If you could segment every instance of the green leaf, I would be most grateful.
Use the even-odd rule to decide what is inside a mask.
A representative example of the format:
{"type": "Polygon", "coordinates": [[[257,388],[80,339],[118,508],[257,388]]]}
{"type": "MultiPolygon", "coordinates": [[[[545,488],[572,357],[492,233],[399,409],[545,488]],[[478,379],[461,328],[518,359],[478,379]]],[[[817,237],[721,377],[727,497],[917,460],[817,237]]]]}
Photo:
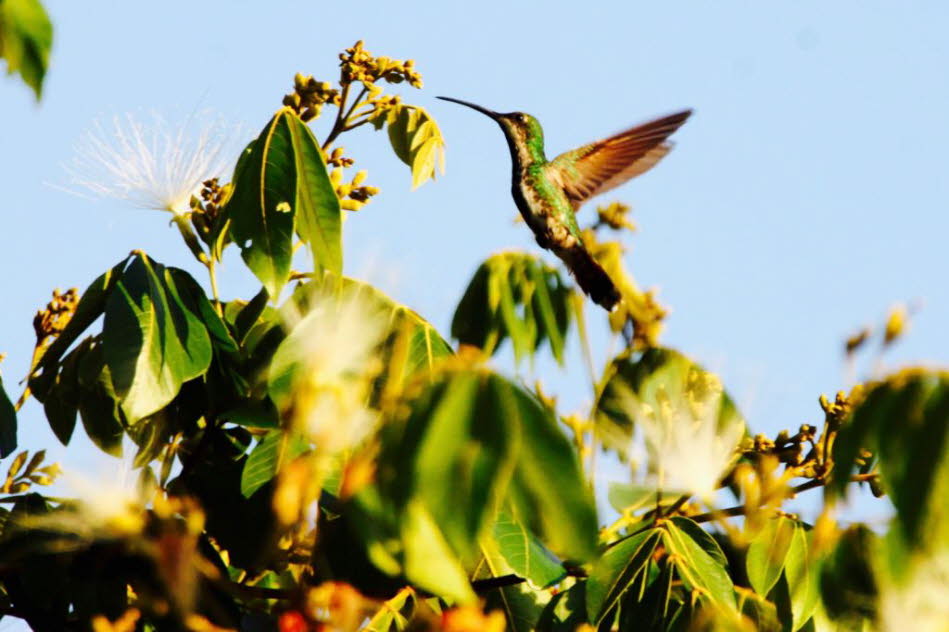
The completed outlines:
{"type": "Polygon", "coordinates": [[[106,453],[116,456],[122,456],[122,439],[124,434],[123,415],[119,401],[114,391],[110,368],[107,366],[102,345],[96,344],[80,357],[78,369],[80,392],[78,404],[78,410],[87,434],[94,444],[106,453]]]}
{"type": "Polygon", "coordinates": [[[664,523],[663,542],[672,556],[678,575],[691,589],[699,591],[713,602],[731,608],[735,607],[734,587],[728,573],[724,555],[719,547],[707,533],[703,539],[695,530],[702,531],[699,527],[684,529],[685,522],[692,522],[685,518],[677,517],[664,523]]]}
{"type": "Polygon", "coordinates": [[[342,221],[340,203],[330,179],[320,146],[309,127],[288,111],[286,115],[293,151],[294,165],[297,176],[297,191],[295,208],[298,231],[302,240],[308,244],[312,253],[314,271],[326,270],[337,275],[342,274],[342,247],[341,243],[342,221]]]}
{"type": "Polygon", "coordinates": [[[879,558],[880,548],[877,536],[866,525],[856,524],[842,533],[833,551],[820,566],[820,592],[824,608],[832,619],[852,622],[875,616],[880,592],[874,570],[874,560],[879,558]]]}
{"type": "Polygon", "coordinates": [[[842,495],[849,482],[849,474],[862,447],[871,450],[878,458],[881,477],[896,509],[904,544],[910,551],[928,551],[940,546],[949,539],[949,505],[944,501],[949,495],[949,372],[909,369],[893,375],[870,388],[865,397],[857,403],[852,413],[842,426],[833,448],[835,471],[829,490],[832,494],[842,495]]]}
{"type": "Polygon", "coordinates": [[[613,609],[620,598],[647,569],[650,559],[663,536],[657,530],[646,530],[626,538],[612,545],[595,563],[586,584],[586,598],[587,610],[593,623],[597,624],[613,609]]]}
{"type": "Polygon", "coordinates": [[[558,271],[532,255],[514,252],[495,255],[484,261],[476,272],[457,307],[452,321],[452,334],[460,343],[478,347],[491,355],[507,337],[511,339],[517,361],[536,352],[544,342],[548,343],[555,358],[562,364],[565,341],[569,328],[571,311],[570,304],[572,293],[560,276],[558,271]]]}
{"type": "Polygon", "coordinates": [[[33,89],[37,100],[41,98],[43,81],[47,70],[53,35],[52,25],[44,8],[38,0],[3,0],[0,4],[0,55],[6,59],[8,75],[18,71],[25,83],[33,89]]]}
{"type": "MultiPolygon", "coordinates": [[[[603,441],[605,446],[614,450],[625,459],[633,437],[636,407],[631,405],[631,400],[660,411],[664,401],[683,401],[686,394],[705,383],[702,378],[710,374],[686,356],[672,349],[654,347],[647,350],[636,360],[627,354],[619,355],[612,363],[605,374],[610,376],[597,398],[595,419],[598,435],[603,441]]],[[[744,420],[727,393],[723,392],[716,422],[717,428],[721,430],[740,423],[744,426],[744,420]]]]}
{"type": "Polygon", "coordinates": [[[746,559],[746,570],[752,586],[759,595],[766,596],[780,577],[785,565],[786,559],[796,532],[795,522],[784,516],[779,516],[768,521],[750,543],[746,559]]]}
{"type": "Polygon", "coordinates": [[[79,364],[81,359],[88,351],[95,340],[91,337],[86,337],[74,350],[70,352],[62,362],[53,382],[47,391],[44,403],[44,411],[51,428],[56,436],[63,445],[68,445],[75,427],[80,395],[79,376],[79,364]]]}
{"type": "Polygon", "coordinates": [[[557,593],[549,602],[542,612],[535,626],[536,632],[575,632],[579,626],[588,622],[586,601],[586,582],[572,584],[568,589],[557,593]]]}
{"type": "Polygon", "coordinates": [[[498,390],[505,408],[498,412],[508,419],[519,419],[521,428],[519,453],[516,460],[517,466],[512,483],[512,501],[516,515],[539,534],[550,549],[567,560],[581,562],[590,559],[596,555],[598,524],[593,494],[585,481],[577,453],[559,427],[559,422],[554,413],[529,392],[508,383],[508,388],[498,390]]]}
{"type": "Polygon", "coordinates": [[[211,358],[211,346],[207,329],[197,315],[190,311],[182,300],[169,271],[141,254],[137,254],[108,298],[103,329],[103,348],[114,388],[128,422],[132,424],[167,405],[176,395],[185,381],[200,376],[208,369],[211,358]]]}
{"type": "Polygon", "coordinates": [[[760,595],[747,590],[739,589],[738,609],[741,614],[751,620],[757,632],[782,632],[782,626],[775,605],[760,595]]]}
{"type": "Polygon", "coordinates": [[[655,505],[659,496],[659,505],[668,505],[676,501],[682,495],[677,493],[668,493],[658,492],[654,486],[647,486],[610,481],[608,491],[608,498],[611,505],[617,512],[622,513],[626,511],[635,511],[647,505],[655,505]]]}
{"type": "Polygon", "coordinates": [[[497,516],[492,531],[492,537],[498,552],[505,560],[513,573],[525,578],[534,588],[546,588],[562,580],[566,575],[566,571],[558,559],[520,522],[511,514],[502,510],[497,516]]]}
{"type": "Polygon", "coordinates": [[[179,295],[187,310],[200,317],[210,336],[215,348],[227,352],[238,352],[238,345],[222,319],[209,301],[204,291],[191,275],[183,270],[175,268],[167,268],[174,285],[179,291],[179,295]]]}
{"type": "MultiPolygon", "coordinates": [[[[393,151],[399,159],[412,169],[412,189],[416,188],[430,179],[434,179],[439,168],[444,174],[444,141],[441,133],[434,120],[426,110],[417,106],[400,105],[390,110],[385,119],[388,126],[388,134],[393,151]]],[[[382,119],[376,119],[376,123],[381,123],[382,119]]]]}
{"type": "Polygon", "coordinates": [[[485,596],[487,610],[501,609],[505,614],[509,630],[516,632],[529,632],[535,629],[536,622],[552,596],[551,592],[540,587],[559,581],[565,576],[564,569],[524,526],[516,521],[509,513],[502,511],[498,516],[491,534],[481,538],[482,559],[473,576],[474,579],[485,579],[516,575],[527,578],[528,581],[488,591],[485,596]]]}
{"type": "Polygon", "coordinates": [[[267,433],[252,451],[244,464],[241,476],[241,493],[247,499],[275,476],[283,465],[308,451],[310,447],[307,441],[299,437],[290,435],[283,431],[278,430],[267,433]]]}
{"type": "Polygon", "coordinates": [[[227,305],[230,310],[233,306],[241,305],[233,318],[234,328],[235,334],[239,343],[243,345],[252,328],[257,323],[264,311],[270,298],[265,288],[261,288],[251,301],[244,303],[232,302],[227,305]]]}
{"type": "Polygon", "coordinates": [[[477,598],[471,588],[466,573],[444,538],[438,524],[420,501],[412,501],[407,505],[401,524],[401,534],[404,545],[404,569],[407,578],[419,587],[454,602],[461,604],[475,603],[477,598]]]}
{"type": "Polygon", "coordinates": [[[47,390],[55,379],[59,360],[80,335],[104,312],[107,300],[118,282],[129,258],[127,257],[100,276],[84,291],[73,315],[63,330],[46,350],[31,372],[29,383],[31,391],[38,401],[43,402],[47,390]]]}
{"type": "Polygon", "coordinates": [[[798,630],[812,617],[818,604],[819,594],[819,571],[812,547],[812,531],[800,525],[795,525],[791,545],[788,552],[784,570],[790,596],[790,604],[793,617],[793,630],[798,630]]]}
{"type": "Polygon", "coordinates": [[[297,197],[297,181],[296,164],[291,137],[289,117],[297,116],[287,109],[281,109],[264,128],[256,140],[248,149],[249,153],[238,164],[233,177],[234,189],[226,208],[231,221],[230,235],[240,249],[242,258],[272,297],[278,297],[289,276],[297,197]]]}
{"type": "Polygon", "coordinates": [[[16,412],[13,404],[8,397],[3,387],[2,377],[0,380],[0,458],[5,458],[11,454],[17,448],[17,421],[16,412]]]}

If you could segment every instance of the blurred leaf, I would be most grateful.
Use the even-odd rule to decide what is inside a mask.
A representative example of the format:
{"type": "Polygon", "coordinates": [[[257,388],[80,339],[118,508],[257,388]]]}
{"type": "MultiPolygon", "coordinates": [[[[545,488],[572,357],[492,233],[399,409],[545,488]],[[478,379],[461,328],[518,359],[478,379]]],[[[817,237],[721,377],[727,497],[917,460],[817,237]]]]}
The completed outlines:
{"type": "Polygon", "coordinates": [[[250,497],[261,487],[272,479],[280,470],[283,465],[309,450],[309,444],[300,437],[293,436],[281,430],[275,430],[266,434],[252,451],[244,464],[241,476],[241,492],[244,497],[250,497]]]}
{"type": "Polygon", "coordinates": [[[719,605],[731,608],[735,607],[734,587],[728,573],[724,554],[712,538],[693,522],[686,518],[676,517],[664,523],[663,542],[671,555],[680,578],[693,590],[697,590],[719,605]],[[699,536],[698,531],[702,532],[705,537],[699,536]]]}
{"type": "Polygon", "coordinates": [[[536,623],[535,629],[539,632],[575,632],[579,626],[588,622],[586,600],[586,581],[574,584],[567,589],[556,594],[545,607],[536,623]]]}
{"type": "Polygon", "coordinates": [[[53,35],[52,25],[42,4],[37,0],[3,0],[0,4],[0,55],[6,59],[8,75],[18,71],[25,83],[33,89],[37,100],[41,98],[43,81],[47,70],[53,35]]]}
{"type": "Polygon", "coordinates": [[[949,539],[949,505],[944,501],[949,495],[949,372],[909,369],[893,375],[873,386],[857,404],[841,428],[833,447],[835,474],[830,486],[831,493],[842,495],[849,481],[848,476],[862,447],[871,451],[878,457],[880,474],[896,509],[904,544],[910,550],[927,550],[940,546],[949,539]]]}
{"type": "Polygon", "coordinates": [[[409,502],[404,512],[401,527],[401,534],[404,547],[404,567],[406,576],[419,587],[457,603],[475,603],[477,599],[470,586],[466,573],[443,536],[439,526],[420,500],[414,500],[409,502]]]}
{"type": "Polygon", "coordinates": [[[0,378],[0,458],[5,458],[11,454],[17,447],[17,421],[16,412],[13,404],[8,397],[3,386],[2,378],[0,378]]]}
{"type": "Polygon", "coordinates": [[[610,546],[595,563],[586,584],[586,603],[591,622],[597,624],[613,609],[624,592],[628,590],[641,575],[647,572],[647,567],[655,550],[663,537],[658,530],[651,529],[630,536],[610,546]]]}
{"type": "MultiPolygon", "coordinates": [[[[709,373],[684,355],[672,349],[655,347],[647,350],[636,360],[627,354],[619,355],[612,363],[604,375],[610,375],[597,399],[596,423],[598,436],[603,440],[604,446],[616,451],[625,459],[633,437],[635,423],[630,404],[631,397],[656,410],[661,410],[661,400],[682,401],[686,391],[701,381],[700,377],[709,373]]],[[[745,424],[744,420],[727,393],[723,393],[717,419],[717,428],[722,429],[737,423],[745,424]]]]}
{"type": "Polygon", "coordinates": [[[110,370],[113,385],[129,423],[134,423],[158,410],[170,402],[178,392],[183,382],[203,374],[209,367],[211,356],[210,339],[205,325],[182,301],[169,269],[152,261],[142,254],[136,254],[107,301],[102,337],[105,360],[110,370]]]}
{"type": "Polygon", "coordinates": [[[782,626],[775,605],[762,596],[751,591],[741,590],[739,594],[738,610],[753,623],[757,632],[782,632],[782,626]]]}
{"type": "Polygon", "coordinates": [[[819,597],[819,571],[812,547],[812,531],[797,523],[794,528],[792,541],[787,555],[784,572],[787,581],[790,598],[790,603],[793,619],[793,630],[798,630],[812,617],[817,606],[819,597]]]}
{"type": "Polygon", "coordinates": [[[234,189],[225,209],[231,219],[230,235],[241,251],[242,258],[273,298],[278,297],[289,276],[292,254],[292,245],[297,197],[297,174],[288,118],[297,116],[287,109],[281,109],[268,123],[238,163],[233,177],[234,189]]]}
{"type": "Polygon", "coordinates": [[[764,526],[752,540],[748,549],[746,560],[746,566],[748,577],[752,586],[759,595],[766,596],[780,577],[796,531],[794,522],[783,515],[767,521],[764,526]]]}
{"type": "Polygon", "coordinates": [[[619,513],[626,511],[635,511],[647,505],[655,505],[658,497],[659,505],[670,505],[682,495],[678,493],[669,493],[658,491],[654,486],[630,484],[610,481],[608,491],[608,499],[612,507],[619,513]]]}
{"type": "Polygon", "coordinates": [[[295,209],[297,230],[302,240],[308,244],[312,255],[314,271],[326,270],[337,275],[341,274],[343,257],[341,239],[342,219],[339,199],[330,180],[320,146],[309,127],[289,111],[284,111],[292,146],[296,183],[295,209]]]}
{"type": "Polygon", "coordinates": [[[825,610],[832,619],[851,625],[875,616],[879,590],[873,568],[874,559],[878,557],[880,548],[878,538],[867,526],[858,524],[851,527],[842,533],[833,551],[822,563],[819,571],[820,579],[820,593],[825,610]]]}
{"type": "Polygon", "coordinates": [[[475,346],[492,355],[506,338],[511,338],[516,360],[532,354],[546,341],[558,362],[562,364],[565,341],[570,322],[570,298],[573,291],[563,281],[558,271],[535,257],[525,253],[510,252],[495,255],[486,260],[477,270],[456,309],[452,324],[452,335],[462,344],[475,346]]]}

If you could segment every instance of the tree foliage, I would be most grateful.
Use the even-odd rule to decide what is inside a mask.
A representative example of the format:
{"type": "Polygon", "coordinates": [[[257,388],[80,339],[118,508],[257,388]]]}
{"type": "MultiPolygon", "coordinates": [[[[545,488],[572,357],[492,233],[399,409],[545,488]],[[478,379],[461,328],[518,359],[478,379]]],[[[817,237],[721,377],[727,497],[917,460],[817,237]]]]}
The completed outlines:
{"type": "MultiPolygon", "coordinates": [[[[342,214],[362,209],[378,192],[362,171],[343,181],[354,162],[336,141],[365,123],[386,131],[392,151],[410,168],[413,189],[436,175],[443,150],[442,134],[431,114],[383,91],[384,84],[422,85],[412,62],[373,56],[359,43],[342,53],[337,85],[299,74],[282,105],[240,155],[230,183],[208,180],[185,209],[168,208],[188,250],[207,271],[210,293],[190,273],[134,250],[79,292],[57,293],[35,319],[36,347],[26,390],[15,404],[0,385],[0,458],[10,458],[0,513],[0,612],[42,630],[455,630],[819,630],[850,626],[889,629],[907,603],[921,626],[945,624],[925,591],[947,576],[946,496],[949,491],[949,375],[917,368],[865,383],[831,401],[822,396],[820,422],[770,437],[755,435],[718,378],[681,352],[658,345],[664,309],[636,284],[623,262],[619,231],[633,227],[622,204],[602,207],[583,238],[622,289],[623,304],[602,322],[622,339],[621,351],[598,373],[590,363],[591,411],[565,415],[553,398],[492,364],[490,358],[510,340],[516,362],[548,352],[563,366],[572,335],[591,359],[584,300],[563,269],[527,252],[504,252],[485,259],[461,296],[450,330],[456,347],[423,317],[365,282],[343,276],[342,214]],[[68,446],[78,425],[100,450],[114,456],[131,447],[132,485],[93,484],[74,498],[40,492],[60,474],[57,464],[44,464],[45,452],[17,452],[17,413],[32,394],[58,440],[68,446]],[[896,513],[885,534],[860,525],[837,527],[833,508],[855,483],[891,497],[896,513]],[[217,294],[216,265],[232,243],[262,287],[255,296],[223,300],[217,294]],[[594,458],[611,458],[629,471],[629,480],[611,485],[612,521],[594,503],[594,458]],[[824,510],[813,525],[782,509],[797,493],[824,488],[824,510]]],[[[29,2],[2,0],[3,53],[38,93],[46,53],[10,37],[29,2]]],[[[900,336],[899,323],[887,328],[885,346],[900,336]]]]}

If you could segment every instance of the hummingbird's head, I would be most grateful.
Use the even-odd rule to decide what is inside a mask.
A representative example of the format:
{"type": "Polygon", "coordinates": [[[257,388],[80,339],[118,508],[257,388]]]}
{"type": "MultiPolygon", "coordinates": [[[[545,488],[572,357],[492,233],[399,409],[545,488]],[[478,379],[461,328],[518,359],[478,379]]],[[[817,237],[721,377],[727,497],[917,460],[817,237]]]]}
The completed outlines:
{"type": "Polygon", "coordinates": [[[538,120],[530,114],[521,112],[499,113],[469,102],[448,97],[436,97],[440,99],[460,104],[473,109],[493,119],[500,125],[512,148],[512,152],[523,153],[522,159],[529,158],[533,160],[544,160],[543,151],[543,130],[538,120]]]}

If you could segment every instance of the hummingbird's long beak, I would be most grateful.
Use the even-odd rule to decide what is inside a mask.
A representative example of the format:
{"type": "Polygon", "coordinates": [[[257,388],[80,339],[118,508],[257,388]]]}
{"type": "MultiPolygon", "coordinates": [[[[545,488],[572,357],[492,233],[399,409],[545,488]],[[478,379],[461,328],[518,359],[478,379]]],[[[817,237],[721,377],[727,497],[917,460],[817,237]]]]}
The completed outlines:
{"type": "Polygon", "coordinates": [[[449,97],[439,96],[437,98],[469,107],[497,121],[501,114],[475,104],[454,98],[449,97]]]}

